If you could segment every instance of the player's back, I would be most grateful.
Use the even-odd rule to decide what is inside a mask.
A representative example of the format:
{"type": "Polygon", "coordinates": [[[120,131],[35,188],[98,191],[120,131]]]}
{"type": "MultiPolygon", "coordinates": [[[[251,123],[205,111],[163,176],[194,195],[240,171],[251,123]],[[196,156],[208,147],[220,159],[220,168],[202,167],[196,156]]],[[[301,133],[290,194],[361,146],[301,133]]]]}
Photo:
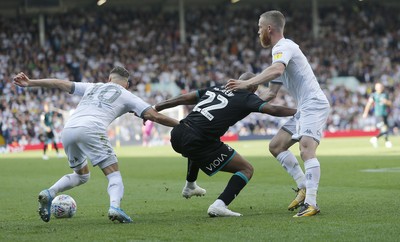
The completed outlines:
{"type": "Polygon", "coordinates": [[[151,105],[149,105],[141,99],[128,91],[120,85],[110,82],[108,83],[88,84],[88,83],[81,85],[78,83],[74,84],[76,89],[75,94],[79,95],[83,93],[83,96],[75,111],[66,124],[64,128],[71,127],[91,127],[100,129],[105,131],[109,124],[118,117],[127,112],[132,111],[139,115],[151,105]]]}
{"type": "Polygon", "coordinates": [[[233,92],[227,91],[224,86],[217,86],[206,89],[198,90],[199,97],[200,97],[199,101],[192,111],[184,120],[193,124],[194,127],[205,135],[214,138],[219,138],[227,131],[229,127],[248,115],[249,113],[259,111],[259,107],[266,103],[253,93],[245,90],[240,90],[233,92]]]}

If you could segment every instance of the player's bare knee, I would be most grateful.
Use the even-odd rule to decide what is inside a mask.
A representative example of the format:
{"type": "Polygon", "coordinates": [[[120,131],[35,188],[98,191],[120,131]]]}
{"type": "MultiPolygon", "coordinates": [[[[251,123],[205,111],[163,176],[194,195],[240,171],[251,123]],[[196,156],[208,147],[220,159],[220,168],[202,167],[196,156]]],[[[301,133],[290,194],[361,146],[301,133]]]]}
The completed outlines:
{"type": "Polygon", "coordinates": [[[300,154],[301,157],[303,161],[307,161],[308,160],[316,157],[315,151],[314,151],[310,149],[301,149],[300,154]]]}
{"type": "Polygon", "coordinates": [[[240,172],[243,173],[248,179],[249,181],[252,177],[254,172],[254,168],[253,167],[249,162],[244,169],[240,172]]]}
{"type": "Polygon", "coordinates": [[[275,157],[277,157],[279,154],[280,153],[284,151],[282,147],[277,144],[279,143],[275,142],[270,142],[269,145],[269,150],[271,154],[275,157]]]}

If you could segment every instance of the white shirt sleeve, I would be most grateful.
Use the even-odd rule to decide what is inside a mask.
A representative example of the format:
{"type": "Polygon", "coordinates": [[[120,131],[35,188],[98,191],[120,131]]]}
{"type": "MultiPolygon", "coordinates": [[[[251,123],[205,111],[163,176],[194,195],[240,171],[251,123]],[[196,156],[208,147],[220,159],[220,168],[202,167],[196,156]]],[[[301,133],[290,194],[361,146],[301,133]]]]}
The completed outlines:
{"type": "Polygon", "coordinates": [[[71,94],[81,96],[83,96],[87,88],[91,87],[96,84],[92,83],[86,83],[74,82],[74,86],[72,91],[71,94]]]}
{"type": "Polygon", "coordinates": [[[272,52],[272,64],[277,63],[282,63],[286,66],[287,66],[293,55],[293,52],[288,44],[280,43],[279,43],[273,47],[272,52]]]}
{"type": "Polygon", "coordinates": [[[144,112],[152,106],[137,96],[132,93],[129,93],[132,95],[130,95],[128,104],[130,111],[134,112],[137,117],[143,118],[144,112]]]}

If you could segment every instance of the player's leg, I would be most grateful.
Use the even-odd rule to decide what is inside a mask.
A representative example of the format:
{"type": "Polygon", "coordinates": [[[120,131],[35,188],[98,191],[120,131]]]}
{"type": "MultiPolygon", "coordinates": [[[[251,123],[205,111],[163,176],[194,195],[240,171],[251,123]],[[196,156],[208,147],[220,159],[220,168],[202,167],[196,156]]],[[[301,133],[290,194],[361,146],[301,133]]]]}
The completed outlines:
{"type": "Polygon", "coordinates": [[[66,174],[61,178],[53,185],[48,189],[53,197],[57,194],[83,184],[90,180],[90,173],[86,160],[78,167],[73,168],[74,172],[70,174],[66,174]]]}
{"type": "Polygon", "coordinates": [[[110,201],[110,207],[108,212],[108,216],[110,220],[114,221],[118,221],[121,223],[130,223],[134,221],[120,208],[121,203],[124,193],[124,185],[122,179],[121,173],[120,173],[116,159],[111,158],[98,164],[99,166],[108,180],[108,184],[107,191],[109,195],[110,201]]]}
{"type": "Polygon", "coordinates": [[[322,103],[316,103],[301,111],[301,115],[298,122],[299,130],[297,134],[300,139],[299,144],[301,158],[304,162],[306,181],[306,195],[304,203],[298,213],[293,217],[303,217],[312,216],[320,212],[316,202],[319,182],[321,174],[320,169],[320,163],[316,156],[316,150],[322,137],[322,133],[328,117],[330,109],[328,104],[322,103]]]}
{"type": "Polygon", "coordinates": [[[91,161],[93,166],[98,166],[102,170],[108,181],[107,191],[109,195],[110,206],[108,211],[108,215],[109,219],[113,221],[116,220],[122,223],[129,223],[133,220],[120,208],[120,204],[124,193],[124,186],[121,174],[118,167],[118,161],[111,144],[108,138],[106,133],[102,133],[94,132],[90,129],[86,131],[83,144],[87,144],[83,147],[85,153],[91,161]]]}
{"type": "Polygon", "coordinates": [[[388,118],[387,116],[383,116],[382,118],[383,124],[381,128],[380,129],[380,136],[384,136],[385,140],[385,147],[388,148],[392,148],[392,144],[390,140],[389,142],[389,127],[388,118]]]}
{"type": "Polygon", "coordinates": [[[300,148],[301,156],[304,161],[306,181],[306,195],[305,199],[304,204],[297,214],[294,217],[312,216],[320,212],[316,201],[318,188],[320,177],[320,164],[316,156],[316,150],[319,144],[313,137],[303,136],[299,143],[300,148]]]}
{"type": "Polygon", "coordinates": [[[222,154],[219,159],[215,159],[207,165],[201,169],[210,175],[211,175],[221,170],[227,172],[234,173],[230,179],[227,185],[216,201],[209,207],[208,212],[209,216],[213,217],[224,216],[242,216],[240,213],[234,212],[228,209],[227,206],[238,196],[240,192],[246,185],[251,178],[253,174],[253,168],[250,163],[245,160],[240,154],[236,153],[233,149],[226,145],[222,146],[218,153],[222,154]],[[208,173],[207,169],[212,169],[214,165],[212,173],[208,173]]]}
{"type": "Polygon", "coordinates": [[[51,130],[51,138],[52,136],[51,141],[52,142],[57,154],[58,158],[62,158],[63,156],[59,151],[59,150],[56,140],[54,133],[54,132],[55,131],[51,130]]]}
{"type": "Polygon", "coordinates": [[[297,141],[292,139],[292,135],[295,130],[295,124],[293,121],[289,121],[286,125],[282,127],[270,142],[269,146],[269,150],[274,157],[279,161],[282,166],[294,180],[297,185],[297,189],[295,189],[296,195],[293,201],[288,205],[288,210],[292,211],[297,208],[303,204],[305,197],[306,189],[306,180],[305,175],[297,159],[294,155],[289,149],[297,141]]]}
{"type": "Polygon", "coordinates": [[[49,142],[49,135],[47,131],[45,135],[44,134],[43,149],[43,160],[47,160],[50,158],[47,155],[47,150],[49,142]]]}
{"type": "MultiPolygon", "coordinates": [[[[173,149],[178,153],[185,157],[198,156],[205,158],[198,154],[197,155],[198,150],[203,150],[206,145],[210,145],[210,143],[206,141],[202,141],[202,137],[199,137],[196,132],[194,134],[193,129],[186,124],[181,123],[173,128],[171,132],[171,144],[173,149]]],[[[186,183],[182,191],[182,197],[189,198],[193,196],[201,196],[205,194],[206,190],[198,186],[196,182],[199,170],[199,166],[194,162],[188,158],[188,162],[186,179],[186,183]]],[[[219,143],[216,144],[219,145],[219,143]]]]}
{"type": "Polygon", "coordinates": [[[39,214],[43,221],[48,222],[50,219],[50,208],[51,202],[55,196],[59,193],[80,185],[86,183],[90,177],[90,173],[87,164],[86,158],[83,153],[79,146],[76,144],[75,140],[79,135],[80,131],[68,130],[63,137],[63,141],[67,153],[69,158],[69,165],[74,171],[73,173],[67,174],[62,177],[55,183],[49,188],[41,191],[38,196],[39,206],[39,214]]]}
{"type": "Polygon", "coordinates": [[[375,123],[376,127],[379,131],[379,133],[375,136],[370,139],[370,142],[374,148],[377,148],[379,146],[378,143],[378,139],[382,136],[386,134],[386,129],[384,121],[382,116],[375,116],[375,123]]]}
{"type": "Polygon", "coordinates": [[[188,199],[192,197],[193,196],[203,196],[206,194],[206,190],[197,185],[196,181],[198,176],[199,169],[200,169],[195,162],[192,162],[189,158],[188,160],[188,165],[187,170],[186,183],[182,191],[182,196],[188,199]]]}

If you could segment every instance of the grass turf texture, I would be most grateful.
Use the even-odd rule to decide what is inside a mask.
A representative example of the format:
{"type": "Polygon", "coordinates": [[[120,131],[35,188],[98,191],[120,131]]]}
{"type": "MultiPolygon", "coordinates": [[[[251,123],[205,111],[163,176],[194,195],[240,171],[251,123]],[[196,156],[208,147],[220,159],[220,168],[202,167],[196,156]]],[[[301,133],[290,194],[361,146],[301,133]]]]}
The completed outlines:
{"type": "MultiPolygon", "coordinates": [[[[0,180],[1,184],[0,197],[1,210],[0,215],[0,241],[212,241],[398,241],[400,228],[398,217],[400,205],[400,178],[400,137],[392,138],[394,148],[385,149],[382,140],[378,149],[371,148],[367,138],[324,139],[318,151],[322,174],[318,198],[321,214],[308,218],[292,218],[294,212],[287,211],[287,206],[295,194],[291,190],[295,185],[289,176],[267,151],[267,141],[251,141],[230,143],[233,147],[253,164],[255,171],[253,178],[239,196],[230,206],[232,210],[242,213],[244,217],[234,218],[209,218],[206,212],[208,207],[224,189],[231,174],[221,172],[210,178],[201,173],[197,183],[208,191],[205,197],[194,197],[188,200],[181,197],[181,190],[185,182],[186,160],[174,152],[170,146],[145,148],[141,147],[125,147],[116,149],[125,187],[125,195],[121,206],[135,221],[131,224],[113,224],[107,217],[109,202],[107,191],[107,180],[97,167],[91,169],[91,178],[88,183],[64,193],[72,196],[77,201],[77,214],[71,219],[53,219],[48,223],[42,222],[37,213],[37,195],[43,189],[50,186],[63,175],[70,172],[65,158],[57,159],[53,150],[49,154],[51,159],[47,161],[41,160],[41,152],[28,152],[16,154],[0,155],[1,173],[0,180]],[[379,171],[384,168],[390,168],[383,172],[365,172],[365,170],[379,171]]],[[[292,149],[295,155],[299,155],[297,144],[292,149]]]]}

